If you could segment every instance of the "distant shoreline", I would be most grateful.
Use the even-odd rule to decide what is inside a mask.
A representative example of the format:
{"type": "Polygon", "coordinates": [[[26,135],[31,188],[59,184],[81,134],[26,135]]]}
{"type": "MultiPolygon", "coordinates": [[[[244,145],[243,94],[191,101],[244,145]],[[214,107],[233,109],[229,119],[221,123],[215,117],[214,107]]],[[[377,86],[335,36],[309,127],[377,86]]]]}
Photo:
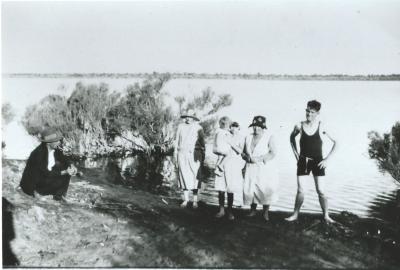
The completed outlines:
{"type": "Polygon", "coordinates": [[[345,81],[400,81],[400,74],[396,74],[378,75],[374,74],[368,75],[350,75],[340,74],[318,75],[320,74],[304,75],[270,74],[244,74],[240,73],[236,74],[216,73],[217,74],[199,73],[158,73],[154,72],[152,73],[16,73],[2,74],[2,78],[104,78],[119,79],[140,78],[145,79],[151,76],[158,75],[168,76],[171,79],[219,79],[232,80],[236,79],[253,80],[314,80],[328,81],[332,80],[345,81]]]}

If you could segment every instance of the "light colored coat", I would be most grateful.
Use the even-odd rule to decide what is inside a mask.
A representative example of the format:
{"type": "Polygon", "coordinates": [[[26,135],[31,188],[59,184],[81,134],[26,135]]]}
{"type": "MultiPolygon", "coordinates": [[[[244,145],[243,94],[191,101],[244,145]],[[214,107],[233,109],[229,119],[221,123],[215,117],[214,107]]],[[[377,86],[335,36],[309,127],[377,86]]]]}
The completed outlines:
{"type": "MultiPolygon", "coordinates": [[[[252,203],[267,205],[274,203],[278,198],[277,192],[278,184],[278,173],[276,161],[276,156],[274,158],[266,162],[260,161],[256,163],[246,163],[244,182],[244,202],[247,206],[252,203]]],[[[265,155],[269,152],[269,145],[271,134],[268,130],[266,130],[252,152],[251,150],[251,146],[253,135],[246,137],[245,144],[245,152],[247,155],[255,157],[265,155]]]]}
{"type": "Polygon", "coordinates": [[[199,137],[199,133],[202,129],[198,123],[194,122],[190,124],[183,123],[178,126],[175,143],[175,150],[177,153],[177,162],[179,178],[179,186],[181,189],[188,190],[197,189],[198,185],[198,181],[197,177],[200,166],[200,161],[195,161],[195,146],[197,141],[199,137]]]}
{"type": "Polygon", "coordinates": [[[244,165],[241,155],[236,153],[226,141],[229,140],[238,147],[242,149],[243,147],[243,138],[238,135],[234,137],[232,135],[228,130],[225,134],[221,132],[219,134],[221,138],[216,138],[214,147],[214,151],[223,152],[228,153],[223,163],[223,167],[224,173],[220,176],[215,176],[215,190],[220,191],[224,191],[230,193],[235,193],[235,198],[238,197],[238,204],[242,204],[243,182],[242,169],[244,165]],[[230,146],[227,150],[225,146],[226,145],[230,146]]]}

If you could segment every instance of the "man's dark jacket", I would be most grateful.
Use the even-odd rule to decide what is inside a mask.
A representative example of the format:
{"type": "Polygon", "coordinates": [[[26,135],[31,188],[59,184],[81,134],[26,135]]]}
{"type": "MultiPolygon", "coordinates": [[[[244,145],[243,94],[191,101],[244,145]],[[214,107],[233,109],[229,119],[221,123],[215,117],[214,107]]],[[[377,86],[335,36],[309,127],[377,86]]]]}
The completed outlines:
{"type": "Polygon", "coordinates": [[[69,163],[63,153],[59,149],[55,149],[54,154],[55,160],[55,164],[50,172],[48,169],[48,151],[46,143],[41,143],[38,147],[33,150],[29,157],[24,171],[22,177],[20,184],[21,187],[24,192],[29,195],[34,196],[34,192],[37,188],[44,187],[53,177],[57,177],[61,176],[61,171],[67,169],[69,165],[69,163]]]}

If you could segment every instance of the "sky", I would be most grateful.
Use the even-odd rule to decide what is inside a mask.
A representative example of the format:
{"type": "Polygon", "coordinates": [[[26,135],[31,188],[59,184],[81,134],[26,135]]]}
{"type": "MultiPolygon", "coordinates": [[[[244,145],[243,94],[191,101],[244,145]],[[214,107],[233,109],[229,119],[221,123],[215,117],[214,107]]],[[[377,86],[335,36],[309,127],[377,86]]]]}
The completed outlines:
{"type": "Polygon", "coordinates": [[[325,74],[385,74],[400,73],[400,1],[366,1],[192,1],[102,2],[2,2],[1,22],[2,42],[2,73],[102,73],[168,72],[223,73],[325,74]]]}

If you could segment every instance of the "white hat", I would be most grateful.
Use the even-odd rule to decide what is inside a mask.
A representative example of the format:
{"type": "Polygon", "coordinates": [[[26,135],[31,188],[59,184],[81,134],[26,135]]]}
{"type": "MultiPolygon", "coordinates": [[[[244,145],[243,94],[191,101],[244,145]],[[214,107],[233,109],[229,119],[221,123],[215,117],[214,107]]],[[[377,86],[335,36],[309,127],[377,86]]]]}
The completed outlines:
{"type": "Polygon", "coordinates": [[[181,115],[181,118],[185,118],[189,117],[195,119],[196,121],[200,121],[200,120],[196,115],[196,114],[193,109],[188,109],[186,113],[181,115]]]}

